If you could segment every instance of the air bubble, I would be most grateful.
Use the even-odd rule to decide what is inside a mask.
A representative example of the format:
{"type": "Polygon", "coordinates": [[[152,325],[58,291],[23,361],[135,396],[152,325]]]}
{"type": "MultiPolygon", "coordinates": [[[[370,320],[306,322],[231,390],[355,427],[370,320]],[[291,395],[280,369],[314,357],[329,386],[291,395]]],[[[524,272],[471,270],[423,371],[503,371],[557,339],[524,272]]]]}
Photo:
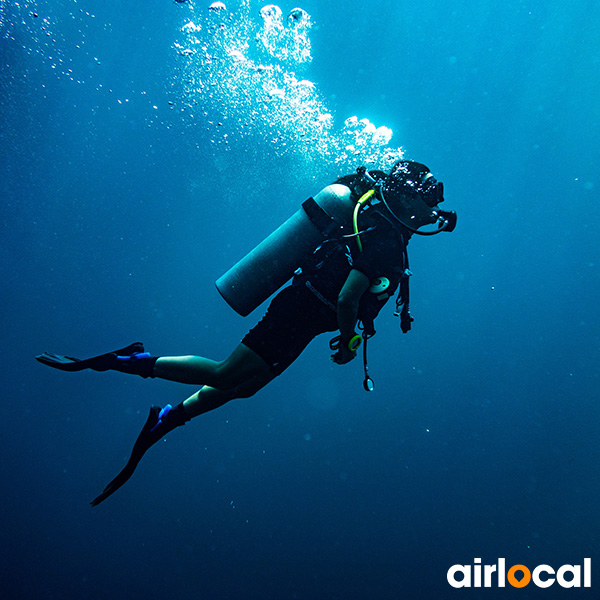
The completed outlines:
{"type": "Polygon", "coordinates": [[[265,20],[274,22],[277,21],[281,21],[282,16],[282,12],[278,5],[270,4],[263,7],[260,11],[260,16],[265,20]]]}
{"type": "Polygon", "coordinates": [[[290,27],[296,27],[305,26],[309,23],[310,18],[307,12],[301,8],[294,8],[290,13],[287,19],[287,22],[290,27]]]}
{"type": "Polygon", "coordinates": [[[371,123],[369,119],[351,116],[338,127],[317,85],[302,76],[303,66],[312,60],[309,34],[312,26],[310,15],[299,7],[293,9],[283,23],[281,10],[277,4],[266,4],[257,14],[252,12],[248,2],[244,2],[241,10],[229,15],[226,27],[216,26],[213,15],[226,10],[223,3],[213,2],[205,15],[185,24],[179,40],[173,44],[175,51],[187,57],[180,65],[186,95],[177,102],[187,119],[193,119],[191,108],[202,107],[203,116],[197,115],[209,132],[214,144],[224,149],[230,145],[250,138],[254,141],[264,140],[278,156],[291,155],[305,157],[312,178],[331,176],[332,165],[336,172],[352,172],[360,163],[372,168],[387,169],[403,155],[402,149],[388,147],[393,135],[391,129],[371,123]]]}

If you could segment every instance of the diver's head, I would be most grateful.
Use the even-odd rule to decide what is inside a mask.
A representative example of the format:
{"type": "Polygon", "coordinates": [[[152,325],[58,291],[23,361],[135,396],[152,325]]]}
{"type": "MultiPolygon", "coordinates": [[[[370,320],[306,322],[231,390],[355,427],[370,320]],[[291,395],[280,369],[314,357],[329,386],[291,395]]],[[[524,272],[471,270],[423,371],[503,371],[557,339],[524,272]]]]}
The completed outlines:
{"type": "Polygon", "coordinates": [[[457,220],[455,211],[441,211],[437,205],[444,201],[443,192],[443,183],[437,181],[427,166],[413,161],[403,160],[395,163],[390,172],[383,180],[378,188],[378,196],[390,215],[398,222],[411,232],[421,235],[434,235],[442,231],[450,232],[454,230],[457,220]],[[433,231],[419,231],[419,227],[437,223],[437,229],[433,231]]]}
{"type": "Polygon", "coordinates": [[[382,190],[385,197],[393,201],[394,197],[405,196],[413,197],[417,196],[431,208],[435,207],[440,203],[444,201],[443,194],[443,183],[436,180],[428,167],[418,162],[407,160],[401,160],[394,164],[390,172],[385,179],[383,183],[382,190]]]}

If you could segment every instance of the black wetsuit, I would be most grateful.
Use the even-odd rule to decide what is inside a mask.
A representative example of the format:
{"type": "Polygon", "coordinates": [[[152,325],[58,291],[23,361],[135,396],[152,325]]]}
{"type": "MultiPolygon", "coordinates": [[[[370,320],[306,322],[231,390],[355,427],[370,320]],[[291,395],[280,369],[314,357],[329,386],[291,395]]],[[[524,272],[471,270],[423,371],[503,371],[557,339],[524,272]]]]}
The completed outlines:
{"type": "MultiPolygon", "coordinates": [[[[363,232],[360,237],[364,250],[360,252],[355,237],[349,237],[327,241],[315,251],[308,264],[302,266],[302,272],[294,277],[293,283],[275,296],[262,320],[241,341],[269,364],[273,372],[278,375],[294,362],[313,338],[322,333],[338,330],[336,306],[338,296],[352,269],[360,271],[373,281],[380,277],[385,277],[390,280],[389,295],[394,293],[406,268],[406,247],[410,234],[395,227],[374,211],[368,210],[358,221],[363,232]]],[[[366,291],[361,300],[358,317],[362,318],[361,311],[367,310],[366,305],[372,294],[366,291]]]]}

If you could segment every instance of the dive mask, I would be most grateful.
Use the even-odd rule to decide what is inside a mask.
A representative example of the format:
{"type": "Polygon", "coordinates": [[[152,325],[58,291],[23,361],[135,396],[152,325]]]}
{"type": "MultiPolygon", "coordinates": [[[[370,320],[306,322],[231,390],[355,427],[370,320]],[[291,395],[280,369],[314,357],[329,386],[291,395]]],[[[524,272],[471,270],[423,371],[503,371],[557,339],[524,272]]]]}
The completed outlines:
{"type": "Polygon", "coordinates": [[[386,195],[391,196],[399,194],[417,194],[428,207],[433,208],[438,204],[444,201],[443,194],[443,183],[438,181],[431,173],[428,167],[422,164],[411,161],[399,161],[392,168],[383,185],[383,190],[386,195]]]}
{"type": "Polygon", "coordinates": [[[438,181],[432,175],[431,177],[426,178],[424,182],[417,186],[413,186],[413,189],[419,193],[426,204],[432,208],[444,201],[443,192],[444,190],[443,183],[438,181]]]}

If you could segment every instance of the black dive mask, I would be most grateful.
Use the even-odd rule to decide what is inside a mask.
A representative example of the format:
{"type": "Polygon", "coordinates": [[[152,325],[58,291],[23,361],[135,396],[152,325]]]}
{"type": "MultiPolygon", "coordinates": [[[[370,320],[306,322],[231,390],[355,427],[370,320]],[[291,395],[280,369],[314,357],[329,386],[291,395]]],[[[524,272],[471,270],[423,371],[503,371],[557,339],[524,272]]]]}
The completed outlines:
{"type": "Polygon", "coordinates": [[[443,183],[436,180],[435,177],[431,176],[418,186],[413,188],[414,189],[419,192],[424,202],[430,207],[434,207],[444,201],[443,192],[443,183]]]}

